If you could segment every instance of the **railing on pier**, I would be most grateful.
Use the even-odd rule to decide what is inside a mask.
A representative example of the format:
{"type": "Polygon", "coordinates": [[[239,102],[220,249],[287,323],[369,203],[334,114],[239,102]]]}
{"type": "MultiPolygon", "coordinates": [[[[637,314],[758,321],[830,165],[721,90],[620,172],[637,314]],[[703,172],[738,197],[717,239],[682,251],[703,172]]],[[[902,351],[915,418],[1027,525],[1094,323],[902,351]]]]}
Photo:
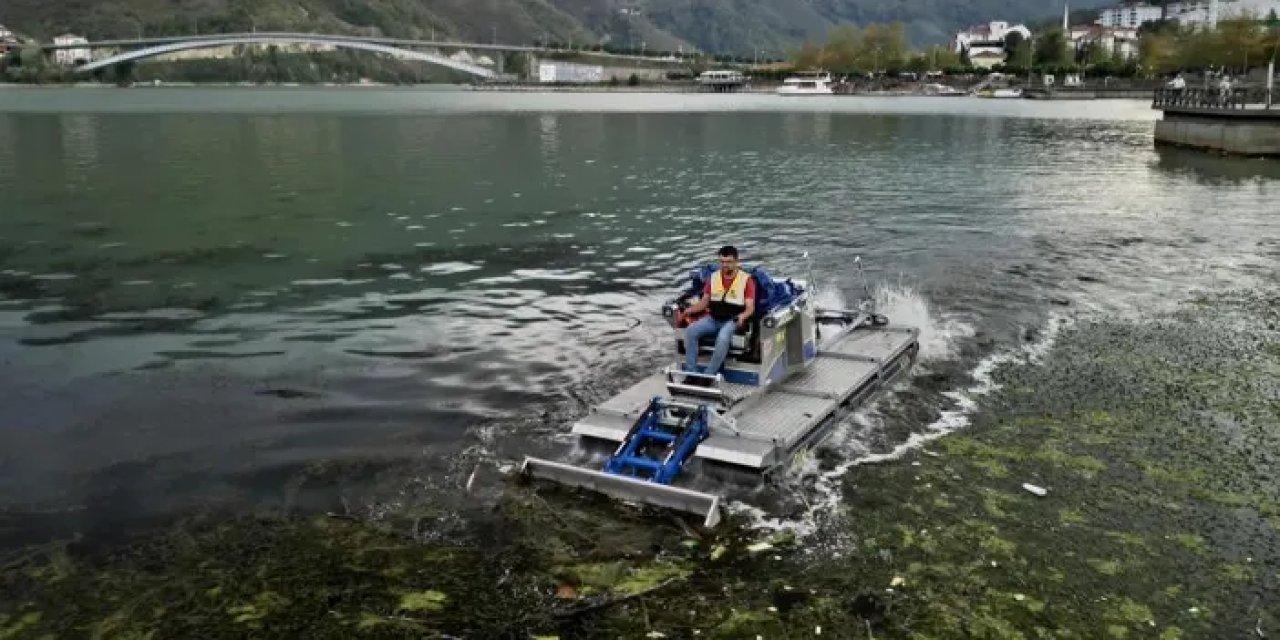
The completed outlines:
{"type": "Polygon", "coordinates": [[[1198,109],[1213,110],[1272,109],[1279,107],[1273,104],[1267,88],[1247,87],[1229,89],[1207,88],[1173,88],[1163,87],[1155,90],[1152,108],[1198,109]]]}

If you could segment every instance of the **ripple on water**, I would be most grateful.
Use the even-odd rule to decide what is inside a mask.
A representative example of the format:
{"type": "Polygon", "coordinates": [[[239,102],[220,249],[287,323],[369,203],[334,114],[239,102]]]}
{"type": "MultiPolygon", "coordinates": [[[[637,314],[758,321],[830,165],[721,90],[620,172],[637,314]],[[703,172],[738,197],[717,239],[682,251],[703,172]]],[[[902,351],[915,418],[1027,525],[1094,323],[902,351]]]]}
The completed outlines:
{"type": "Polygon", "coordinates": [[[450,275],[464,273],[481,269],[482,267],[476,264],[464,262],[444,262],[421,266],[418,271],[435,275],[450,275]]]}

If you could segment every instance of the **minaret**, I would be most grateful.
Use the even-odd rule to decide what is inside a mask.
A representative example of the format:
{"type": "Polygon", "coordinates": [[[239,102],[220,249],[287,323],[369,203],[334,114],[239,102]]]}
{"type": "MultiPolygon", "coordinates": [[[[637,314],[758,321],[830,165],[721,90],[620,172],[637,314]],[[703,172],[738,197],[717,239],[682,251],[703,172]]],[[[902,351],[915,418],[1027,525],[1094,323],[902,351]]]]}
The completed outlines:
{"type": "Polygon", "coordinates": [[[1069,20],[1069,3],[1065,3],[1064,8],[1062,27],[1063,31],[1069,33],[1070,29],[1069,20]]]}

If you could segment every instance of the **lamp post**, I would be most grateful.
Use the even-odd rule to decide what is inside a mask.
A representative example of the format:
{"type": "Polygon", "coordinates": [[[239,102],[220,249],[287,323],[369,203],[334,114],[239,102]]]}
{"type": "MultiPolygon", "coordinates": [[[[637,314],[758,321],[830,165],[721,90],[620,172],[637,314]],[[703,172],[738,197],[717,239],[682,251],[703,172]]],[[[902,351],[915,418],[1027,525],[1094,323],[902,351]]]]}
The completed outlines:
{"type": "Polygon", "coordinates": [[[1267,73],[1266,88],[1266,108],[1270,109],[1272,105],[1273,88],[1275,72],[1275,62],[1274,57],[1269,61],[1267,73]]]}

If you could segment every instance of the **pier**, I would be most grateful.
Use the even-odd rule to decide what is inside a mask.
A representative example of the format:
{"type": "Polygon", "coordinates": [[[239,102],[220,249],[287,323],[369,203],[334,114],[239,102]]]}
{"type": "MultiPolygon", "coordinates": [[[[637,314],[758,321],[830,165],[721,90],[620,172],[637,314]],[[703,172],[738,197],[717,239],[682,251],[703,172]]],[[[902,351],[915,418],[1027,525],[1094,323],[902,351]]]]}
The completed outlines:
{"type": "Polygon", "coordinates": [[[1260,88],[1216,89],[1162,88],[1155,91],[1152,107],[1163,112],[1164,118],[1156,123],[1154,138],[1156,143],[1218,152],[1222,154],[1280,158],[1280,106],[1273,103],[1271,90],[1260,88]]]}

